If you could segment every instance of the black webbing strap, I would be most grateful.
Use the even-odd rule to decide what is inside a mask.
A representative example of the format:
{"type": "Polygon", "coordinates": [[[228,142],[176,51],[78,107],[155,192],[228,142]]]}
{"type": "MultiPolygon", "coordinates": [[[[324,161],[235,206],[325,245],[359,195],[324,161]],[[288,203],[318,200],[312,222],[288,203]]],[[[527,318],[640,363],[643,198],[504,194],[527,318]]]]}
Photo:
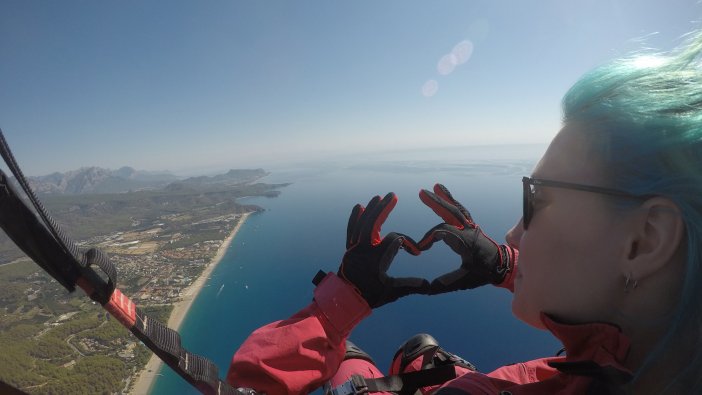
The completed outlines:
{"type": "Polygon", "coordinates": [[[80,268],[76,267],[74,258],[61,247],[34,214],[18,196],[8,178],[4,173],[0,170],[0,225],[13,242],[63,286],[70,291],[74,291],[77,278],[80,277],[80,268]]]}
{"type": "Polygon", "coordinates": [[[22,391],[17,388],[10,385],[0,380],[0,394],[7,395],[28,395],[27,393],[22,391]]]}
{"type": "Polygon", "coordinates": [[[34,194],[16,163],[0,129],[0,153],[24,190],[38,215],[23,201],[6,175],[0,169],[0,226],[19,248],[70,292],[74,291],[76,285],[80,286],[90,298],[99,303],[179,375],[204,394],[250,394],[251,390],[235,388],[220,380],[217,366],[208,359],[191,353],[182,347],[178,333],[145,314],[125,295],[117,287],[117,270],[106,255],[98,249],[91,249],[82,255],[76,244],[65,235],[34,194]],[[100,267],[102,274],[94,270],[94,266],[100,267]]]}
{"type": "Polygon", "coordinates": [[[55,239],[55,241],[66,253],[71,255],[75,260],[79,260],[81,256],[77,245],[69,240],[62,231],[58,225],[48,213],[35,194],[29,185],[14,157],[5,138],[0,129],[0,154],[8,166],[36,210],[46,227],[46,231],[55,239]]]}
{"type": "Polygon", "coordinates": [[[434,385],[442,384],[456,377],[455,365],[445,365],[429,369],[389,376],[369,379],[364,379],[367,391],[371,393],[376,392],[392,392],[400,394],[414,394],[418,389],[434,385]]]}
{"type": "Polygon", "coordinates": [[[456,378],[455,365],[445,365],[418,371],[398,374],[390,376],[375,378],[366,378],[356,374],[351,376],[349,380],[337,387],[332,389],[328,388],[325,389],[327,395],[350,395],[365,394],[381,392],[389,392],[401,395],[413,395],[420,389],[426,387],[443,384],[452,379],[456,378]]]}

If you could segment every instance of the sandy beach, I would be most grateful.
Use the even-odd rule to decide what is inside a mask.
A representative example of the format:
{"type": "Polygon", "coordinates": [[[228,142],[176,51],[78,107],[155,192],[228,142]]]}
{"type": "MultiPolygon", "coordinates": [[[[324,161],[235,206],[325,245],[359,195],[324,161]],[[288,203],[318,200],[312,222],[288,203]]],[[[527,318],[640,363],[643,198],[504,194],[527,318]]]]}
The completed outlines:
{"type": "MultiPolygon", "coordinates": [[[[218,265],[241,226],[246,220],[250,213],[244,213],[235,227],[230,234],[223,242],[215,255],[199,277],[187,288],[183,292],[179,301],[175,304],[168,321],[168,327],[173,329],[178,330],[193,302],[216,266],[218,265]]],[[[138,375],[130,393],[134,395],[143,395],[147,394],[154,381],[162,363],[160,359],[153,354],[144,368],[138,375]]]]}

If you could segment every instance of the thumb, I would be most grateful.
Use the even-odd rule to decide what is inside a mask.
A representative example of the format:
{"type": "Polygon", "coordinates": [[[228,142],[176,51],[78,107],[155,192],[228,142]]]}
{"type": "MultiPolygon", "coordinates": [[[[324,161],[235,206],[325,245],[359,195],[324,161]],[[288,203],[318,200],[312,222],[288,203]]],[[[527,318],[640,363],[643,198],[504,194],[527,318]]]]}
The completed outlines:
{"type": "Polygon", "coordinates": [[[433,280],[430,285],[430,295],[438,294],[455,291],[467,288],[463,284],[468,276],[470,275],[469,271],[462,268],[460,268],[445,274],[433,280]]]}
{"type": "Polygon", "coordinates": [[[429,294],[431,285],[428,280],[416,277],[404,277],[400,278],[392,278],[392,290],[391,292],[395,299],[413,294],[429,294]]]}

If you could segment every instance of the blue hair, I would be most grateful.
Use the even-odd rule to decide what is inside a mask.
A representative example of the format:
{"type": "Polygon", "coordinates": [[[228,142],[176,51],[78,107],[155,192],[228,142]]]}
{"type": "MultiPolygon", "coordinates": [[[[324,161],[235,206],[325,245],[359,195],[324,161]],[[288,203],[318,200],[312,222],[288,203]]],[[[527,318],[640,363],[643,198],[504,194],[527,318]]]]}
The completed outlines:
{"type": "Polygon", "coordinates": [[[679,370],[666,382],[662,383],[664,391],[692,393],[702,393],[702,236],[702,60],[702,32],[689,36],[681,46],[669,53],[637,54],[600,66],[586,74],[567,92],[562,101],[563,123],[583,125],[595,151],[608,171],[606,176],[612,185],[634,194],[663,196],[673,201],[680,208],[686,231],[686,269],[678,306],[671,315],[669,329],[634,375],[634,382],[643,377],[652,369],[665,368],[665,352],[690,352],[689,362],[685,366],[667,367],[679,370]]]}

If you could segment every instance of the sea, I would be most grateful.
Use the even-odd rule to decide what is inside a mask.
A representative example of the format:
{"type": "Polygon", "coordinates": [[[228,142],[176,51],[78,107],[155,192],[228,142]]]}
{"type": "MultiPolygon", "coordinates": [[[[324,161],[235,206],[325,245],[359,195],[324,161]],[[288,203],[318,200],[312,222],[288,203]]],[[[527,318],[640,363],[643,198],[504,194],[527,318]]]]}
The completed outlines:
{"type": "MultiPolygon", "coordinates": [[[[430,189],[436,183],[443,183],[468,210],[484,231],[498,241],[503,241],[506,231],[520,219],[522,206],[521,177],[529,174],[545,149],[544,145],[464,147],[429,151],[412,151],[369,154],[317,162],[302,163],[268,169],[272,173],[260,181],[268,183],[288,183],[275,198],[243,198],[239,202],[259,205],[266,210],[249,216],[190,309],[180,329],[183,346],[192,352],[210,358],[220,368],[220,377],[224,378],[234,352],[253,330],[270,322],[287,318],[311,302],[314,286],[311,281],[319,270],[336,271],[345,249],[346,226],[352,207],[357,203],[366,204],[373,196],[396,192],[399,202],[382,228],[381,234],[396,230],[417,239],[442,220],[419,200],[418,193],[421,188],[430,189]]],[[[386,371],[396,350],[405,340],[418,333],[430,333],[443,348],[475,364],[481,372],[489,372],[503,365],[557,354],[562,345],[552,335],[524,324],[512,315],[510,291],[486,285],[477,289],[432,296],[412,295],[378,308],[352,331],[350,339],[373,357],[380,369],[386,371]]],[[[430,279],[459,267],[461,259],[442,243],[436,243],[432,249],[415,258],[401,250],[388,272],[395,276],[417,276],[430,279]]],[[[198,394],[196,390],[167,367],[150,373],[157,376],[149,394],[198,394]]]]}

